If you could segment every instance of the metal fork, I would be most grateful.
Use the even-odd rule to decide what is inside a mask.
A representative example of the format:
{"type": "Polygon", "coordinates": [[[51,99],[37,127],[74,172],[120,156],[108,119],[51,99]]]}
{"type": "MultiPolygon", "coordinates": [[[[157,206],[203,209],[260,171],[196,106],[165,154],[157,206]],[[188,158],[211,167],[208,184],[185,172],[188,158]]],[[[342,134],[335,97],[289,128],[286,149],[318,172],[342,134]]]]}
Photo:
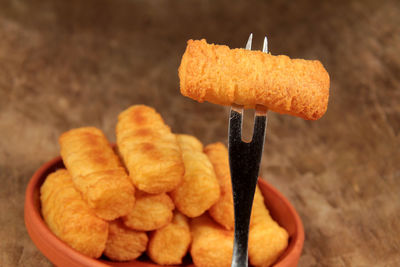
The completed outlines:
{"type": "MultiPolygon", "coordinates": [[[[242,128],[243,106],[232,105],[230,113],[229,124],[229,135],[228,139],[229,145],[229,159],[231,174],[234,208],[235,221],[234,234],[234,243],[232,261],[231,267],[248,267],[248,241],[250,217],[259,172],[259,168],[263,150],[267,120],[267,108],[256,105],[256,110],[254,122],[254,126],[252,140],[248,142],[243,141],[241,136],[242,128]]],[[[251,50],[252,42],[252,35],[251,33],[246,46],[246,50],[251,50]]],[[[267,43],[267,37],[265,37],[263,47],[263,52],[268,52],[267,43]]]]}

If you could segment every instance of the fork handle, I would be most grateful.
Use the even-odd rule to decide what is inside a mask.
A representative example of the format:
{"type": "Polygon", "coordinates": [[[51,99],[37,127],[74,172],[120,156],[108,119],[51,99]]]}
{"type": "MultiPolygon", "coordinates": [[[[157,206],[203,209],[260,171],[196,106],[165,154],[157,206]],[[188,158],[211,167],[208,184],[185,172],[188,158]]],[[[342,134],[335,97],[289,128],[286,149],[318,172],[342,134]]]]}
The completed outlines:
{"type": "Polygon", "coordinates": [[[252,204],[257,181],[257,175],[239,175],[232,176],[232,185],[234,193],[234,206],[235,220],[234,243],[232,262],[232,267],[239,267],[248,266],[248,241],[249,227],[251,212],[252,204]],[[240,178],[249,178],[249,180],[240,178]],[[237,182],[233,182],[234,179],[237,182]]]}
{"type": "Polygon", "coordinates": [[[241,123],[242,117],[241,113],[231,109],[229,133],[229,159],[231,174],[234,208],[235,220],[234,243],[232,262],[232,267],[248,267],[248,239],[250,218],[254,195],[258,178],[259,169],[263,148],[265,134],[266,116],[256,116],[252,140],[249,144],[241,141],[241,123]]]}

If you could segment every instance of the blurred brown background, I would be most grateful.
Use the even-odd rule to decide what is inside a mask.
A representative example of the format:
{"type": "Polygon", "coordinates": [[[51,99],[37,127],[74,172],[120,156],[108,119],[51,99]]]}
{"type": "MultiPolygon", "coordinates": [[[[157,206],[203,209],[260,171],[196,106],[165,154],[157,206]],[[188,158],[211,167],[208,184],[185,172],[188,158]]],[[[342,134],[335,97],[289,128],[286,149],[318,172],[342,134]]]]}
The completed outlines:
{"type": "Polygon", "coordinates": [[[101,128],[112,142],[118,113],[132,104],[142,103],[155,107],[175,132],[194,134],[203,142],[227,141],[228,109],[210,104],[200,104],[180,95],[177,70],[188,39],[206,38],[210,42],[243,48],[250,32],[254,33],[254,49],[261,49],[263,35],[268,34],[271,54],[286,54],[292,57],[321,60],[331,75],[331,92],[328,112],[320,121],[312,122],[289,116],[270,113],[266,142],[262,165],[262,175],[289,198],[302,217],[306,232],[306,240],[299,266],[400,266],[400,1],[320,1],[316,0],[298,1],[157,0],[153,1],[136,0],[40,1],[0,0],[0,266],[52,266],[36,248],[25,231],[23,219],[24,190],[32,174],[41,164],[58,155],[57,137],[69,128],[91,125],[101,128]]]}

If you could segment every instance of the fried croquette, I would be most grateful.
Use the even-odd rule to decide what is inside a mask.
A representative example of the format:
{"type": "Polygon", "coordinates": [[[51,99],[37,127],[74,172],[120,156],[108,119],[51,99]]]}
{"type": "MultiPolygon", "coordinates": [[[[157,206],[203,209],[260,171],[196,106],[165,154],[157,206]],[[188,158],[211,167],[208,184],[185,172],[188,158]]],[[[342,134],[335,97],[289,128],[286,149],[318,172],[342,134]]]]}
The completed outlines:
{"type": "Polygon", "coordinates": [[[192,237],[192,243],[190,251],[195,266],[202,267],[227,267],[231,266],[231,262],[233,249],[234,233],[225,229],[213,221],[207,214],[203,214],[202,216],[192,219],[190,225],[192,237]]]}
{"type": "Polygon", "coordinates": [[[122,217],[122,219],[125,225],[134,230],[149,231],[158,229],[166,225],[172,221],[173,215],[174,204],[171,199],[166,193],[156,194],[149,194],[139,190],[136,190],[136,202],[134,207],[127,215],[122,217]]]}
{"type": "Polygon", "coordinates": [[[177,135],[178,142],[181,148],[185,171],[183,182],[174,190],[170,194],[178,210],[185,215],[192,218],[199,216],[211,207],[220,198],[220,190],[214,169],[208,158],[203,151],[203,146],[199,140],[192,136],[188,135],[177,135]]]}
{"type": "Polygon", "coordinates": [[[109,222],[109,233],[104,254],[106,256],[110,259],[116,261],[126,261],[133,260],[139,257],[145,250],[148,242],[148,238],[146,233],[141,231],[136,231],[131,229],[127,227],[122,223],[120,219],[109,222]]]}
{"type": "Polygon", "coordinates": [[[122,164],[103,133],[99,129],[92,127],[85,127],[71,130],[62,134],[59,140],[63,162],[70,173],[75,186],[82,195],[84,199],[95,212],[97,216],[106,220],[111,220],[127,214],[134,207],[134,188],[122,164]]]}
{"type": "Polygon", "coordinates": [[[167,225],[166,226],[155,231],[150,234],[148,247],[147,252],[148,256],[156,263],[162,265],[173,265],[182,263],[182,259],[186,254],[188,250],[191,240],[190,228],[189,227],[188,218],[179,212],[175,212],[172,222],[167,225]]]}
{"type": "Polygon", "coordinates": [[[249,239],[248,250],[250,263],[254,266],[259,267],[267,267],[274,263],[285,250],[288,244],[288,234],[286,230],[278,225],[271,217],[268,210],[265,205],[261,191],[257,187],[254,199],[252,213],[252,221],[249,232],[249,239]]]}
{"type": "Polygon", "coordinates": [[[207,101],[215,104],[226,105],[236,104],[243,105],[247,108],[253,108],[257,105],[262,105],[273,111],[296,116],[309,120],[319,119],[326,111],[328,103],[330,82],[329,75],[319,60],[292,59],[283,55],[276,56],[258,51],[253,51],[242,49],[230,49],[229,46],[209,44],[204,40],[189,40],[179,68],[180,88],[182,94],[199,102],[207,101]]]}
{"type": "Polygon", "coordinates": [[[108,223],[102,219],[98,218],[88,205],[82,198],[80,193],[76,190],[71,177],[67,170],[60,169],[55,172],[50,174],[46,179],[40,189],[41,212],[46,223],[52,232],[71,247],[89,257],[96,258],[100,257],[105,248],[108,234],[108,223]]]}
{"type": "Polygon", "coordinates": [[[209,213],[212,218],[217,222],[228,230],[234,230],[234,215],[233,202],[232,187],[230,173],[228,151],[224,144],[218,142],[206,146],[204,151],[208,157],[214,168],[220,187],[221,191],[221,195],[218,201],[209,209],[209,213]]]}
{"type": "Polygon", "coordinates": [[[117,141],[118,149],[129,172],[129,175],[137,188],[148,193],[157,194],[171,191],[177,187],[183,180],[184,168],[181,152],[176,137],[165,123],[161,117],[153,108],[142,105],[135,105],[122,112],[118,117],[118,121],[116,129],[117,141]]]}

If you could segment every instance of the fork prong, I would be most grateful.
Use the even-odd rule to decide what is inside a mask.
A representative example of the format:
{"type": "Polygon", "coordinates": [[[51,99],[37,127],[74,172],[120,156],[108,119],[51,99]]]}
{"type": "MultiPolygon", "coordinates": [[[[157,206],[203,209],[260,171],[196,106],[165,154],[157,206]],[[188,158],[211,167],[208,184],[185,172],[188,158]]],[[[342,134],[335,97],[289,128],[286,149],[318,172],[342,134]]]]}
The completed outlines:
{"type": "MultiPolygon", "coordinates": [[[[256,117],[259,116],[266,116],[267,114],[267,108],[260,105],[256,105],[256,117]]],[[[268,40],[266,35],[264,38],[263,47],[261,52],[268,53],[268,40]]]]}
{"type": "Polygon", "coordinates": [[[260,105],[256,105],[255,110],[255,116],[266,116],[268,109],[267,107],[260,105]]]}
{"type": "MultiPolygon", "coordinates": [[[[267,122],[267,112],[269,110],[265,107],[260,105],[256,105],[255,109],[256,109],[255,117],[254,121],[255,121],[254,125],[252,142],[258,143],[261,148],[261,154],[262,152],[265,136],[265,130],[267,122]]],[[[268,53],[268,41],[267,36],[265,36],[262,50],[263,52],[268,53]]]]}
{"type": "Polygon", "coordinates": [[[268,53],[268,41],[267,36],[265,36],[263,44],[263,47],[262,52],[268,53]]]}
{"type": "Polygon", "coordinates": [[[242,141],[241,135],[242,133],[242,122],[243,108],[236,108],[232,107],[230,113],[229,122],[228,137],[228,141],[230,145],[235,144],[240,144],[242,141]]]}
{"type": "Polygon", "coordinates": [[[248,39],[245,49],[247,50],[251,50],[252,46],[252,42],[253,34],[251,33],[248,39]]]}
{"type": "Polygon", "coordinates": [[[232,104],[231,107],[231,109],[241,114],[242,116],[243,112],[243,106],[235,104],[232,104]]]}
{"type": "Polygon", "coordinates": [[[251,142],[253,146],[253,149],[259,151],[258,153],[262,154],[264,143],[266,130],[267,122],[267,109],[264,107],[260,107],[258,106],[256,110],[256,114],[254,120],[254,124],[252,140],[251,142]]]}

